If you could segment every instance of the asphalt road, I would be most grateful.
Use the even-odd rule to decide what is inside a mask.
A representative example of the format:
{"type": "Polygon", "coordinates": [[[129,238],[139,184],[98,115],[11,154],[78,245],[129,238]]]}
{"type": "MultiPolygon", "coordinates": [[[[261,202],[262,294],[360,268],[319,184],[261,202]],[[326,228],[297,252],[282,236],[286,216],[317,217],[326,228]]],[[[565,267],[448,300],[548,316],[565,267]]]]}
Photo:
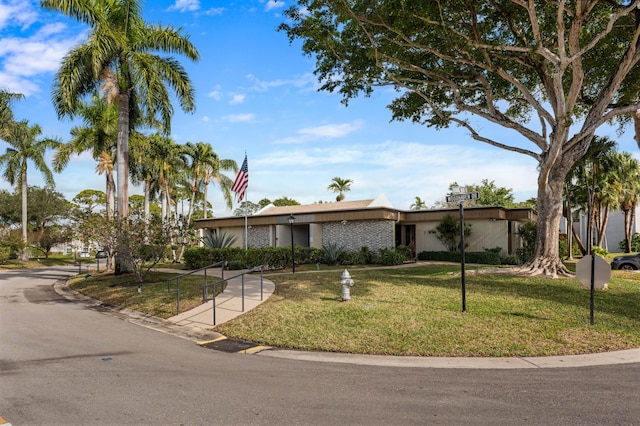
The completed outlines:
{"type": "Polygon", "coordinates": [[[0,271],[0,417],[15,426],[35,424],[181,424],[251,425],[256,424],[349,424],[353,425],[448,424],[480,424],[503,425],[526,424],[640,424],[640,364],[571,368],[492,370],[381,367],[295,360],[217,352],[200,347],[192,341],[146,328],[63,298],[52,290],[53,282],[75,272],[68,267],[32,270],[0,271]]]}

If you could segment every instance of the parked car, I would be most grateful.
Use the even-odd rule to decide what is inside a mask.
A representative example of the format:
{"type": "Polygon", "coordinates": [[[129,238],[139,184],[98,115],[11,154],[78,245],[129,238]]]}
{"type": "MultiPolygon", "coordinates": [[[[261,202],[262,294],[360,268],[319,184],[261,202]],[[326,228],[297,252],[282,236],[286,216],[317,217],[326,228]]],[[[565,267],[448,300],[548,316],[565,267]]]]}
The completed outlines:
{"type": "Polygon", "coordinates": [[[81,251],[79,255],[80,258],[89,258],[90,256],[89,252],[87,251],[81,251]]]}
{"type": "Polygon", "coordinates": [[[98,250],[96,253],[95,258],[98,259],[102,259],[107,258],[107,252],[103,250],[98,250]]]}
{"type": "Polygon", "coordinates": [[[611,268],[615,270],[640,270],[640,254],[636,254],[634,255],[618,256],[614,257],[611,263],[611,268]]]}

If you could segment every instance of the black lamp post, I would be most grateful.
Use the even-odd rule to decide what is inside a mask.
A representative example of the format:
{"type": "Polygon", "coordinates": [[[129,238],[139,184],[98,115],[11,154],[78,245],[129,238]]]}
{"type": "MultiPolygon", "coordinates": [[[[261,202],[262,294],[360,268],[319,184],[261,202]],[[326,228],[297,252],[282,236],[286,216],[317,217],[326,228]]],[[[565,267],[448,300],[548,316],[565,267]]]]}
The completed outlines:
{"type": "Polygon", "coordinates": [[[291,241],[292,261],[292,273],[295,273],[295,260],[294,241],[293,226],[295,221],[295,217],[291,213],[288,219],[288,220],[288,221],[290,225],[291,235],[291,241]]]}

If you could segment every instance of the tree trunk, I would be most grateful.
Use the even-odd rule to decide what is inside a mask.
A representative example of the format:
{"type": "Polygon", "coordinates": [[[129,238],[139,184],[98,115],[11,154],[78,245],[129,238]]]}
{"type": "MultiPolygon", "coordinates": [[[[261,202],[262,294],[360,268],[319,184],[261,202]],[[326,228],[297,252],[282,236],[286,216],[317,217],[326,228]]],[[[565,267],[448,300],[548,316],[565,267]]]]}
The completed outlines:
{"type": "Polygon", "coordinates": [[[559,165],[555,167],[550,167],[545,180],[542,171],[538,181],[538,214],[535,252],[533,259],[523,266],[522,270],[531,275],[544,275],[555,278],[559,275],[572,276],[571,272],[564,266],[559,256],[559,250],[558,239],[563,206],[562,191],[567,168],[559,165]]]}
{"type": "MultiPolygon", "coordinates": [[[[194,182],[191,198],[188,210],[187,218],[185,223],[188,230],[190,224],[194,208],[193,208],[195,201],[197,190],[197,178],[194,182]]],[[[180,263],[185,251],[186,246],[186,242],[182,241],[180,251],[177,258],[177,262],[180,263]]],[[[185,229],[180,230],[184,233],[185,229]]]]}
{"type": "Polygon", "coordinates": [[[150,203],[151,183],[149,178],[145,179],[144,188],[144,219],[146,223],[150,223],[150,203]]]}
{"type": "Polygon", "coordinates": [[[106,179],[106,214],[107,220],[111,220],[113,218],[115,202],[115,183],[113,175],[110,171],[105,173],[106,179]]]}
{"type": "Polygon", "coordinates": [[[22,235],[24,247],[23,248],[21,258],[22,261],[28,261],[29,259],[28,249],[27,230],[27,193],[28,189],[27,180],[27,171],[25,167],[21,172],[21,192],[22,190],[21,198],[22,206],[21,213],[22,235]]]}
{"type": "Polygon", "coordinates": [[[571,208],[571,204],[567,193],[566,213],[567,223],[567,242],[568,248],[567,259],[573,259],[572,249],[573,243],[573,217],[571,208]]]}
{"type": "MultiPolygon", "coordinates": [[[[118,95],[118,124],[117,147],[117,201],[118,219],[121,223],[121,226],[127,226],[127,221],[129,213],[128,194],[129,166],[129,110],[130,92],[121,90],[118,95]]],[[[128,272],[132,272],[130,266],[122,257],[116,254],[115,269],[116,275],[128,272]]]]}
{"type": "Polygon", "coordinates": [[[605,203],[605,205],[602,211],[602,216],[598,228],[598,238],[597,243],[599,247],[603,247],[602,246],[606,233],[606,229],[609,217],[610,208],[611,208],[609,203],[605,203]]]}
{"type": "Polygon", "coordinates": [[[130,93],[127,91],[121,91],[118,96],[119,105],[118,116],[117,156],[117,196],[118,214],[120,219],[127,219],[129,214],[128,197],[128,184],[129,172],[128,168],[129,158],[129,109],[130,93]]]}
{"type": "Polygon", "coordinates": [[[624,219],[625,244],[625,253],[630,253],[631,249],[631,237],[632,239],[631,230],[632,228],[630,222],[631,217],[630,210],[626,207],[623,209],[624,219]]]}
{"type": "Polygon", "coordinates": [[[582,255],[586,255],[587,251],[586,252],[586,248],[581,239],[579,235],[572,229],[571,232],[576,243],[582,255]]]}

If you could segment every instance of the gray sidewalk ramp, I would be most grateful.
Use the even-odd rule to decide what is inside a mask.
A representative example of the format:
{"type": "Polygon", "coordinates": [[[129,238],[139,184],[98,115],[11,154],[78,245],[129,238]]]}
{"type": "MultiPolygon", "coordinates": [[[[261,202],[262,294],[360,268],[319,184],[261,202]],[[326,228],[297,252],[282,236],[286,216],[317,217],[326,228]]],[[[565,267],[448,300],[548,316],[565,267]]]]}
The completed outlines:
{"type": "MultiPolygon", "coordinates": [[[[262,278],[262,291],[260,275],[246,274],[244,278],[244,312],[243,308],[243,294],[242,277],[235,277],[227,280],[227,286],[224,292],[215,298],[215,313],[216,325],[221,324],[251,310],[269,298],[275,289],[275,285],[272,281],[262,278]]],[[[168,320],[178,325],[209,329],[214,326],[213,299],[195,308],[169,318],[168,320]]],[[[225,276],[234,276],[243,271],[225,271],[225,276]]],[[[219,269],[215,276],[220,277],[219,269]]]]}

